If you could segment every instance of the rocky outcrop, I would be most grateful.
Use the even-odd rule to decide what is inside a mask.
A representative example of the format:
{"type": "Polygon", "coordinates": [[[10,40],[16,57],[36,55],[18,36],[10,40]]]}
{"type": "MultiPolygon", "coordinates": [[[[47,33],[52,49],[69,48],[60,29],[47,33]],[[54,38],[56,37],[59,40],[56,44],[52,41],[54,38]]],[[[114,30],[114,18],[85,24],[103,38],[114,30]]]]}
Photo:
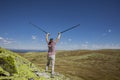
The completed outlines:
{"type": "MultiPolygon", "coordinates": [[[[51,75],[50,73],[44,71],[44,69],[39,68],[32,63],[26,59],[13,52],[10,51],[2,48],[0,48],[0,80],[51,80],[51,75]]],[[[55,76],[52,80],[69,80],[69,78],[67,78],[63,75],[58,73],[55,73],[55,76]]]]}

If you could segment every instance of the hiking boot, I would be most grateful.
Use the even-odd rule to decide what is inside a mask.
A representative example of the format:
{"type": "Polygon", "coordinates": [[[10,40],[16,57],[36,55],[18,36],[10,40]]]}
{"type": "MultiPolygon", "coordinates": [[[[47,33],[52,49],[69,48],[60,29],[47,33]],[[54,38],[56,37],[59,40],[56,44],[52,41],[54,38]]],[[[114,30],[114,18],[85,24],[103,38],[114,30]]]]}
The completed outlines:
{"type": "Polygon", "coordinates": [[[45,70],[45,72],[48,72],[48,70],[45,70]]]}
{"type": "Polygon", "coordinates": [[[53,75],[52,73],[51,78],[54,78],[54,74],[53,75]]]}
{"type": "Polygon", "coordinates": [[[46,66],[45,72],[48,72],[48,66],[46,66]]]}

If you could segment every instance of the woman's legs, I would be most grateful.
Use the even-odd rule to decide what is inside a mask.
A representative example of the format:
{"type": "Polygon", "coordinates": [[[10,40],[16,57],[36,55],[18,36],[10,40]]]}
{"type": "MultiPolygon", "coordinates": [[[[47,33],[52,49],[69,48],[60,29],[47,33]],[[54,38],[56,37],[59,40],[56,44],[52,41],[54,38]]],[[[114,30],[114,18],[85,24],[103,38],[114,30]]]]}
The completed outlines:
{"type": "Polygon", "coordinates": [[[50,64],[50,60],[49,56],[47,62],[46,66],[46,70],[47,72],[50,64]]]}
{"type": "Polygon", "coordinates": [[[51,73],[53,78],[54,76],[54,71],[55,59],[55,55],[52,55],[48,57],[48,59],[46,67],[46,70],[47,72],[50,64],[51,61],[52,63],[52,72],[51,73]]]}
{"type": "Polygon", "coordinates": [[[55,55],[53,55],[51,56],[52,62],[52,69],[51,76],[53,79],[54,75],[54,71],[55,59],[55,55]]]}
{"type": "Polygon", "coordinates": [[[52,74],[54,74],[54,70],[55,60],[52,60],[52,74]]]}

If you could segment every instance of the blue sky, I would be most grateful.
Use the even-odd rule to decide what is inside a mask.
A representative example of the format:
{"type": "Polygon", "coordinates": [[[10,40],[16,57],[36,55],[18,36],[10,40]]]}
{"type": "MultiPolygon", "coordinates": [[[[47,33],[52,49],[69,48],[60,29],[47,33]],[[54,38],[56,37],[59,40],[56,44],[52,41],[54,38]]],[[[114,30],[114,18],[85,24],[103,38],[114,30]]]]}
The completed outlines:
{"type": "Polygon", "coordinates": [[[0,0],[0,46],[5,48],[18,49],[37,49],[42,50],[47,49],[47,45],[45,39],[45,34],[34,27],[30,24],[28,23],[31,22],[37,25],[45,30],[51,34],[50,37],[54,38],[55,39],[57,35],[57,33],[75,25],[80,24],[80,26],[72,30],[62,34],[62,36],[58,44],[57,45],[57,49],[67,49],[65,50],[74,49],[103,49],[107,48],[114,49],[120,49],[120,1],[118,0],[0,0]]]}

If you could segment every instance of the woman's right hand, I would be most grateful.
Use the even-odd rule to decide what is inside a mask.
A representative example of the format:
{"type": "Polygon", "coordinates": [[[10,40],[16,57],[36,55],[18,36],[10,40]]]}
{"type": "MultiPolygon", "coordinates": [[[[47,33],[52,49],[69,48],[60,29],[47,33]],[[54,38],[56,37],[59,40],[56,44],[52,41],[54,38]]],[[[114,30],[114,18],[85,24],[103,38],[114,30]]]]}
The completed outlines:
{"type": "Polygon", "coordinates": [[[47,36],[50,36],[50,33],[47,33],[47,36]]]}

